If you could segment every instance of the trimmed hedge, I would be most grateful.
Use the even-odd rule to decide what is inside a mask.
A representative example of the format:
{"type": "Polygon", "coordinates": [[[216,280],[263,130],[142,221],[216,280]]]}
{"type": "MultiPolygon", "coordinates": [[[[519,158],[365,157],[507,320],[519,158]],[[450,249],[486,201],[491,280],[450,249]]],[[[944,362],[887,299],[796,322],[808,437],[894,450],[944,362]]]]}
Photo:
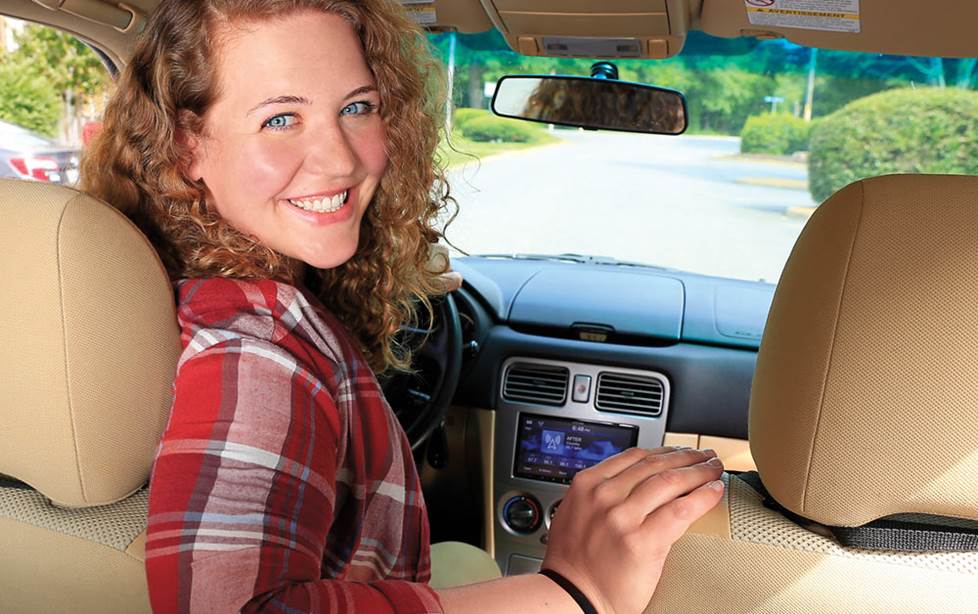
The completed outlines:
{"type": "Polygon", "coordinates": [[[453,129],[461,130],[470,120],[478,118],[492,116],[492,114],[489,110],[474,108],[456,108],[453,117],[453,129]]]}
{"type": "Polygon", "coordinates": [[[741,133],[741,153],[762,153],[780,155],[788,155],[798,151],[808,150],[811,123],[787,113],[756,115],[748,118],[741,133]]]}
{"type": "Polygon", "coordinates": [[[809,176],[811,192],[816,202],[821,202],[843,187],[859,179],[891,173],[925,173],[978,174],[978,93],[959,89],[919,88],[890,90],[857,100],[819,121],[812,131],[809,176]]]}
{"type": "Polygon", "coordinates": [[[460,129],[465,138],[478,142],[500,142],[531,143],[537,140],[537,130],[515,120],[486,115],[482,117],[476,117],[464,122],[460,129]]]}

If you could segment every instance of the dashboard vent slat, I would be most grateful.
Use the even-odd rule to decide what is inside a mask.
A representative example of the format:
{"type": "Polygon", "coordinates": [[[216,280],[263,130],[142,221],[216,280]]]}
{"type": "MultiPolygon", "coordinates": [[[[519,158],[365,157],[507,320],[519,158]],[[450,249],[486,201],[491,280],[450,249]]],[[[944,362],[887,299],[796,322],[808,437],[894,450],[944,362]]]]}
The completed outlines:
{"type": "Polygon", "coordinates": [[[565,368],[540,364],[524,363],[516,363],[509,368],[504,379],[503,390],[503,398],[509,401],[518,401],[557,406],[563,405],[566,399],[569,379],[569,370],[565,368]]]}
{"type": "Polygon", "coordinates": [[[658,379],[621,373],[603,372],[598,375],[595,397],[595,407],[600,410],[606,411],[654,416],[661,415],[663,407],[664,389],[662,382],[658,379]]]}

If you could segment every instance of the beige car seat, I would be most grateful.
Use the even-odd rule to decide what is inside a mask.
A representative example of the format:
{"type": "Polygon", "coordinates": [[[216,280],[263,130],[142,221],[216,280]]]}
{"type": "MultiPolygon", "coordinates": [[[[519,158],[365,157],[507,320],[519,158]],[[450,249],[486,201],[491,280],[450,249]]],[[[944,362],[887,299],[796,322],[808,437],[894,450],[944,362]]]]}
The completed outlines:
{"type": "Polygon", "coordinates": [[[864,180],[846,187],[819,207],[797,241],[778,285],[759,353],[751,397],[749,439],[759,473],[729,476],[724,501],[674,546],[648,612],[799,613],[961,613],[978,611],[978,472],[978,177],[901,175],[864,180]]]}
{"type": "Polygon", "coordinates": [[[148,496],[144,487],[170,405],[172,381],[180,349],[172,288],[154,249],[132,223],[115,209],[72,190],[48,184],[0,180],[0,281],[2,285],[4,326],[0,327],[0,473],[14,479],[0,482],[0,613],[115,612],[149,612],[142,553],[148,496]]]}
{"type": "MultiPolygon", "coordinates": [[[[154,249],[139,230],[116,209],[74,190],[47,183],[0,180],[0,285],[2,289],[4,325],[0,331],[0,614],[43,613],[101,614],[150,612],[143,561],[148,494],[145,486],[172,400],[172,382],[181,349],[172,288],[154,249]]],[[[436,587],[498,577],[498,568],[488,554],[467,544],[445,543],[432,548],[436,587]]]]}

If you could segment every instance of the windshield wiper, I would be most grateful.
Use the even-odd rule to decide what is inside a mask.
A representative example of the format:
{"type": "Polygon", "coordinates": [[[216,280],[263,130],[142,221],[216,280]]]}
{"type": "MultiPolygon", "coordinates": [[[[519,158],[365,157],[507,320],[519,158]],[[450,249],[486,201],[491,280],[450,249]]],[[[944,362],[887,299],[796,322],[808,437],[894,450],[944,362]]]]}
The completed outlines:
{"type": "Polygon", "coordinates": [[[620,260],[611,257],[586,255],[571,253],[564,253],[555,255],[541,254],[517,253],[513,254],[481,254],[479,257],[507,259],[552,261],[569,262],[583,264],[605,265],[631,267],[665,270],[674,270],[664,267],[637,262],[620,260]]]}

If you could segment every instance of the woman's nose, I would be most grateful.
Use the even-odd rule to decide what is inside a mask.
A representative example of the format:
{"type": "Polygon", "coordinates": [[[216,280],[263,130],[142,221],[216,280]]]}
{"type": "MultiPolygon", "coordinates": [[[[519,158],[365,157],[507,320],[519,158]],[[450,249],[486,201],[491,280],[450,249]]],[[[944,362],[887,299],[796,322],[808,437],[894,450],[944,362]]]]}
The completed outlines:
{"type": "Polygon", "coordinates": [[[348,177],[354,175],[359,164],[359,159],[349,139],[340,126],[334,123],[323,130],[309,133],[305,165],[309,171],[336,177],[348,177]]]}

